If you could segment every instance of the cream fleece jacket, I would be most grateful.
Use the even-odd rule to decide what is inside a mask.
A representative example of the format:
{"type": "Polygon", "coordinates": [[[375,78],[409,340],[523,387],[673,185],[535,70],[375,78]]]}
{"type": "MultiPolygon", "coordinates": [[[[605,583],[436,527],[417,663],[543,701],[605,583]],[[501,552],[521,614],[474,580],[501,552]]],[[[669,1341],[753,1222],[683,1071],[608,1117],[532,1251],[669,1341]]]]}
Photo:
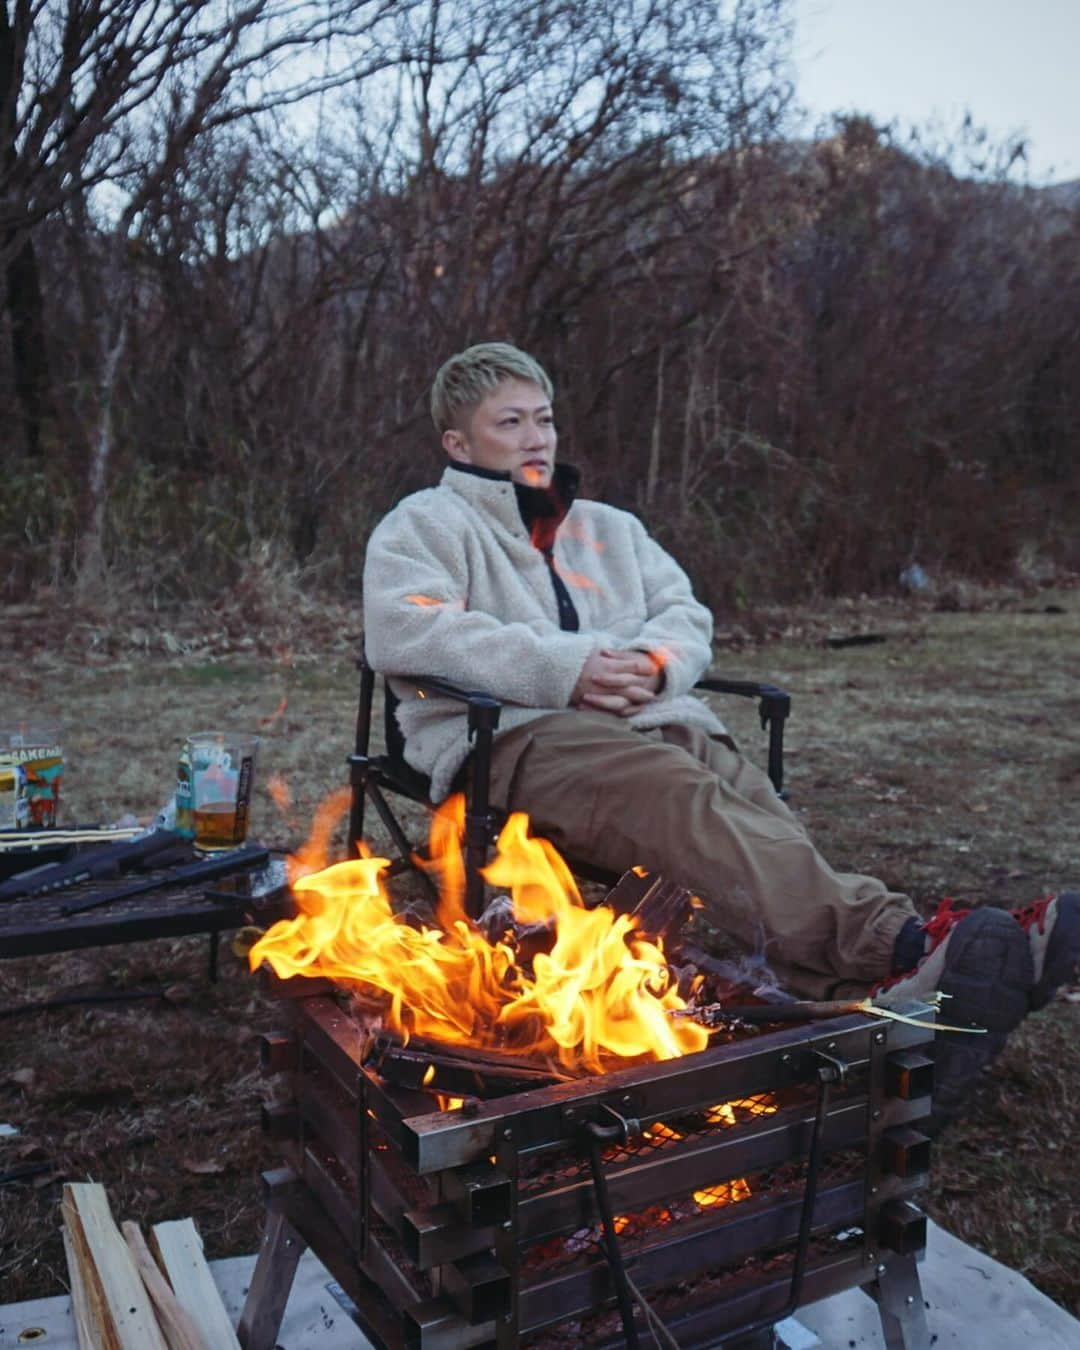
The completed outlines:
{"type": "Polygon", "coordinates": [[[491,694],[503,703],[500,732],[566,707],[586,659],[599,648],[647,650],[662,660],[666,677],[662,693],[629,720],[642,731],[669,723],[696,724],[715,734],[725,729],[708,705],[688,692],[711,662],[712,614],[694,598],[686,574],[631,514],[594,501],[575,500],[556,534],[553,556],[580,617],[580,632],[561,631],[552,578],[521,517],[512,483],[446,468],[438,486],[408,496],[379,523],[368,542],[364,573],[365,655],[373,668],[392,679],[409,764],[430,776],[433,799],[444,797],[469,752],[464,711],[450,700],[419,696],[406,677],[427,675],[491,694]]]}

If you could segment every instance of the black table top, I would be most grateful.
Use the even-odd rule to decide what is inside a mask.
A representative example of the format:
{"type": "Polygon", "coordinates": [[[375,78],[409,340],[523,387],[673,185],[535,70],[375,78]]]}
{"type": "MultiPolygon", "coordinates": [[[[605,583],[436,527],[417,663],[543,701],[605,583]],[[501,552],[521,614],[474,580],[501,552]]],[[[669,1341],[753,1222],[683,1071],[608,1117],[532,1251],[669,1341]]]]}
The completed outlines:
{"type": "Polygon", "coordinates": [[[174,860],[173,866],[130,873],[115,878],[87,880],[50,895],[0,901],[0,958],[32,955],[156,938],[219,931],[251,923],[263,926],[295,911],[280,863],[194,885],[168,885],[169,875],[192,858],[174,860]],[[154,879],[166,884],[140,895],[123,897],[122,892],[134,883],[154,879]],[[106,902],[83,913],[67,913],[69,909],[100,898],[106,902]]]}

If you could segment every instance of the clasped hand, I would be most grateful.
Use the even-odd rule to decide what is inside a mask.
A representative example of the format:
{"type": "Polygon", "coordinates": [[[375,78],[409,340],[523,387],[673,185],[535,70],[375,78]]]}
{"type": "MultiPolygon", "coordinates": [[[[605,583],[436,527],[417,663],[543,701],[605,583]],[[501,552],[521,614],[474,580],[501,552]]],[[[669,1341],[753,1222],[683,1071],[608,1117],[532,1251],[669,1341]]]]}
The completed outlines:
{"type": "Polygon", "coordinates": [[[661,684],[662,672],[659,663],[646,652],[625,650],[600,650],[590,655],[582,670],[571,697],[571,705],[605,711],[621,716],[629,716],[656,697],[661,684]]]}

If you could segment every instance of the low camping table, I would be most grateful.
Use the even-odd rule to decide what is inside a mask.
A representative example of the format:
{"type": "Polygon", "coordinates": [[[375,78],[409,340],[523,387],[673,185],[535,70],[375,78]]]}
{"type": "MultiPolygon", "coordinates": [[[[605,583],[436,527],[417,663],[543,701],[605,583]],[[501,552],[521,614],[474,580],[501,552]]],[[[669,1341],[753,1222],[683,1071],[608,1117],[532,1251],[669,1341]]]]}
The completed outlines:
{"type": "Polygon", "coordinates": [[[220,933],[250,924],[263,926],[294,913],[292,897],[286,885],[278,884],[270,867],[218,878],[206,885],[168,885],[168,874],[182,863],[113,878],[87,880],[50,895],[0,901],[0,957],[11,958],[207,932],[210,938],[209,978],[216,979],[220,933]],[[156,878],[166,883],[156,890],[125,898],[120,894],[133,883],[156,878]],[[81,914],[64,913],[68,909],[115,891],[119,897],[81,914]]]}

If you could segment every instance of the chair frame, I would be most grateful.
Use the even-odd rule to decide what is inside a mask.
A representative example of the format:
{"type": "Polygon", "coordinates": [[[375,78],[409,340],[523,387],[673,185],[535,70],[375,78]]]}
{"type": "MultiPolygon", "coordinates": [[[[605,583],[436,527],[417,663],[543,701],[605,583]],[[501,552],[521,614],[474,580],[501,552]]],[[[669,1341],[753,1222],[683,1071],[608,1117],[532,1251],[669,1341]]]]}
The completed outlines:
{"type": "MultiPolygon", "coordinates": [[[[377,675],[362,654],[357,660],[360,682],[354,753],[349,755],[351,794],[349,825],[349,857],[357,858],[363,833],[366,801],[370,799],[400,856],[388,868],[391,876],[416,867],[415,851],[385,796],[389,790],[434,811],[428,780],[404,761],[404,740],[394,714],[398,701],[384,679],[384,724],[387,753],[373,756],[370,751],[372,713],[377,675]]],[[[502,820],[490,802],[491,752],[503,705],[485,691],[467,690],[435,677],[411,675],[408,679],[422,695],[442,695],[466,707],[468,739],[473,745],[468,764],[464,828],[465,908],[471,918],[478,918],[484,907],[484,882],[481,871],[502,820]]],[[[774,684],[707,676],[696,684],[694,689],[757,699],[761,728],[768,731],[767,773],[778,794],[783,797],[784,728],[791,711],[791,695],[774,684]]],[[[613,884],[617,877],[585,862],[567,860],[573,871],[587,878],[613,884]]],[[[422,871],[425,882],[433,888],[429,875],[422,871]]]]}

